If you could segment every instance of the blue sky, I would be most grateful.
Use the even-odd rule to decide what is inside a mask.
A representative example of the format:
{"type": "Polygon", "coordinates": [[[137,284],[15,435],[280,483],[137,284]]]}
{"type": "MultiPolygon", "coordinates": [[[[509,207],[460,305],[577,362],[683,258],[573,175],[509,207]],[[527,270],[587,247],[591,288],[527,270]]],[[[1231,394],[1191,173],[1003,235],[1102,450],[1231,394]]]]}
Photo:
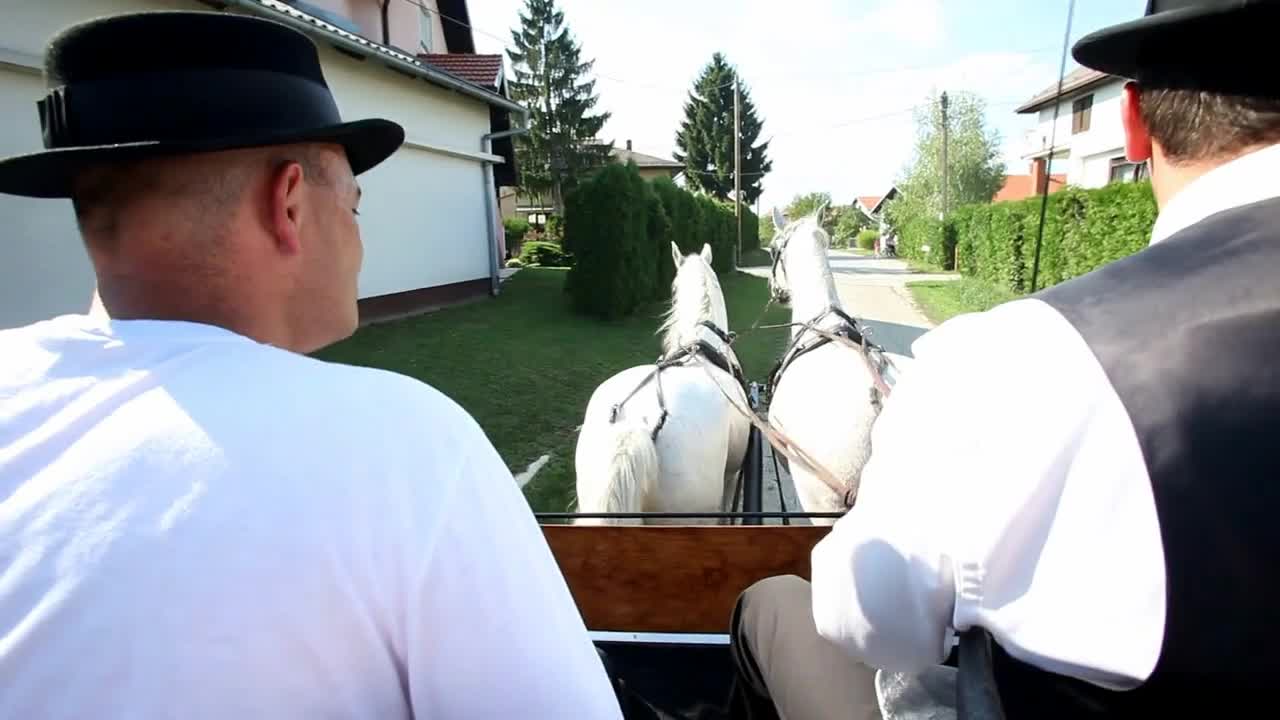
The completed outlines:
{"type": "MultiPolygon", "coordinates": [[[[913,138],[912,111],[933,90],[970,90],[987,99],[987,121],[1001,133],[1009,173],[1027,172],[1017,147],[1034,120],[1012,109],[1056,80],[1067,11],[1067,0],[648,0],[560,0],[559,4],[586,58],[594,58],[600,106],[613,113],[603,135],[621,147],[629,138],[637,151],[670,157],[686,91],[714,51],[723,51],[745,80],[764,123],[762,137],[769,138],[773,170],[765,179],[762,211],[801,192],[828,191],[842,205],[857,195],[882,194],[910,159],[913,138]]],[[[469,4],[478,52],[501,52],[506,46],[524,0],[472,0],[469,4]]],[[[1094,29],[1141,16],[1146,0],[1077,0],[1071,42],[1094,29]]]]}

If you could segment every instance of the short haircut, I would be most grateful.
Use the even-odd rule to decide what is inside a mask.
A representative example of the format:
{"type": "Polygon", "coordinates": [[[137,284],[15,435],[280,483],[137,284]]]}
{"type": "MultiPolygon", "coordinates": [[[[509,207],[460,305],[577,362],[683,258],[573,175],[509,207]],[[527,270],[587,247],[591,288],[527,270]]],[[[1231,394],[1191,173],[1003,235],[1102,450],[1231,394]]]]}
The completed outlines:
{"type": "Polygon", "coordinates": [[[1190,163],[1228,158],[1253,147],[1280,142],[1280,97],[1229,94],[1195,89],[1152,87],[1139,83],[1140,113],[1153,141],[1157,143],[1172,163],[1190,163]]]}
{"type": "Polygon", "coordinates": [[[121,210],[142,196],[159,193],[174,200],[193,204],[203,218],[211,222],[230,210],[240,198],[255,167],[279,168],[283,163],[298,162],[308,182],[319,185],[328,185],[332,182],[320,151],[311,145],[267,150],[251,158],[214,166],[203,172],[161,158],[102,164],[81,172],[76,180],[71,198],[77,221],[83,234],[99,239],[112,239],[116,234],[121,210]]]}

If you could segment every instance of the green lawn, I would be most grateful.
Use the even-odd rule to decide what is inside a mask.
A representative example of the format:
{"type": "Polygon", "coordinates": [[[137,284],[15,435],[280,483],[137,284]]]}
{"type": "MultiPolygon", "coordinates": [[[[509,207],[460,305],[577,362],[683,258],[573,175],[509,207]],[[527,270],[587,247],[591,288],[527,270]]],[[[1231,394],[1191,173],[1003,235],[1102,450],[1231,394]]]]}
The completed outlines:
{"type": "MultiPolygon", "coordinates": [[[[497,299],[465,305],[395,322],[364,327],[349,339],[315,354],[325,360],[382,368],[418,378],[452,397],[477,419],[514,473],[545,453],[552,458],[524,491],[535,511],[570,510],[573,499],[573,453],[579,424],[591,393],[605,378],[626,367],[653,362],[661,351],[656,330],[667,303],[657,303],[625,321],[606,323],[572,313],[563,289],[564,270],[532,268],[523,270],[503,284],[503,292],[497,299]]],[[[740,273],[721,279],[732,330],[746,330],[758,317],[768,298],[767,280],[740,273]]],[[[786,329],[773,329],[742,335],[735,346],[748,378],[762,381],[785,344],[786,329]]],[[[787,322],[788,310],[774,305],[761,324],[787,322]]]]}
{"type": "Polygon", "coordinates": [[[922,281],[908,282],[907,286],[915,300],[930,321],[939,324],[950,318],[963,313],[984,311],[1002,303],[1020,297],[1015,293],[979,280],[965,277],[954,280],[938,281],[922,281]]]}

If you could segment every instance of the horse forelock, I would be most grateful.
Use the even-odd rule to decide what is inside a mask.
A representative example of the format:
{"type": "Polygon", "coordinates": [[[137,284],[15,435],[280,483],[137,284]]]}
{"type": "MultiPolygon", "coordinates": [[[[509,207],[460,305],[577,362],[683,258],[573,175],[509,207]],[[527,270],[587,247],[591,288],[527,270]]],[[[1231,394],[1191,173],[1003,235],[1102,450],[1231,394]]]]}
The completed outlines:
{"type": "Polygon", "coordinates": [[[696,337],[700,323],[705,320],[717,320],[713,303],[713,271],[699,255],[691,254],[684,258],[672,283],[672,300],[669,308],[666,312],[659,330],[663,337],[663,352],[670,353],[696,337]]]}

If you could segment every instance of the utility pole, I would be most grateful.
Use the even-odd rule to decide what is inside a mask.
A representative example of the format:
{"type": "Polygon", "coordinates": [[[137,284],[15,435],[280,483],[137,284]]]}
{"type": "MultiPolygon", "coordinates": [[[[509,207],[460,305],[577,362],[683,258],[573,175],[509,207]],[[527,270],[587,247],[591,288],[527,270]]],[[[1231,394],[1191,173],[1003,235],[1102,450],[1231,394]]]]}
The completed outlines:
{"type": "Polygon", "coordinates": [[[941,95],[942,142],[942,219],[945,219],[948,209],[948,191],[949,179],[948,156],[949,131],[948,124],[948,97],[945,91],[941,95]]]}
{"type": "Polygon", "coordinates": [[[742,156],[740,142],[741,138],[740,115],[740,85],[735,75],[734,88],[734,148],[735,156],[734,160],[736,241],[733,256],[733,268],[737,270],[742,238],[741,211],[742,202],[741,183],[741,160],[742,156]]]}

